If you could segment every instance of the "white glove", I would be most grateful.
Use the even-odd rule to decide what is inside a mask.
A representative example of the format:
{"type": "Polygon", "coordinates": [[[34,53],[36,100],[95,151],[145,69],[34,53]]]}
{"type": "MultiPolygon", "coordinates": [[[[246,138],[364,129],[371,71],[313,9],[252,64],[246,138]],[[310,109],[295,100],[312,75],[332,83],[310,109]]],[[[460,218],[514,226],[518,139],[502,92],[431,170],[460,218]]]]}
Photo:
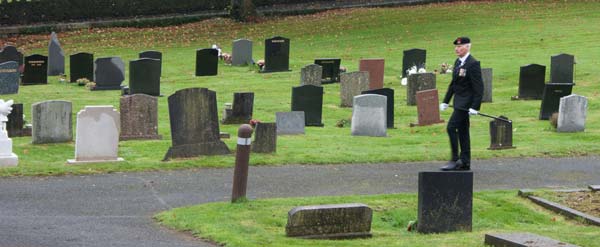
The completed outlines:
{"type": "Polygon", "coordinates": [[[448,109],[449,105],[445,103],[441,103],[439,107],[440,111],[446,111],[444,110],[448,109]]]}
{"type": "Polygon", "coordinates": [[[479,113],[478,111],[472,108],[469,108],[468,114],[471,115],[478,115],[479,113]]]}

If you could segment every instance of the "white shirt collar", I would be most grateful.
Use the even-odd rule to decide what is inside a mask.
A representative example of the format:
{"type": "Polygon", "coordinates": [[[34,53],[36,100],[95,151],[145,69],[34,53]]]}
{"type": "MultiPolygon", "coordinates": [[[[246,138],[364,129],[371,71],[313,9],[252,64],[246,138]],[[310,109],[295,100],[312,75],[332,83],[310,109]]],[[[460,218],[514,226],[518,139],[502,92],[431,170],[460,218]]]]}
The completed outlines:
{"type": "Polygon", "coordinates": [[[459,57],[460,62],[461,60],[461,65],[465,65],[464,64],[466,60],[470,55],[470,52],[468,53],[463,57],[459,57]]]}

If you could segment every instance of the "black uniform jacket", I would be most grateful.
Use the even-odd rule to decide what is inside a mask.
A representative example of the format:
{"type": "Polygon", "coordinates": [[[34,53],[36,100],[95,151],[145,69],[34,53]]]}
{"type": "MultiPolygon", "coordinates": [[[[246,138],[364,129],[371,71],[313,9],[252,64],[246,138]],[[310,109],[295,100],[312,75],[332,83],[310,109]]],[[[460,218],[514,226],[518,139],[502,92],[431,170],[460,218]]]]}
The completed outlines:
{"type": "Polygon", "coordinates": [[[455,109],[466,110],[472,108],[476,110],[480,109],[481,102],[484,90],[481,72],[480,62],[470,55],[469,54],[463,66],[457,66],[461,63],[458,59],[455,63],[455,67],[453,71],[452,79],[447,92],[443,101],[447,105],[454,94],[454,100],[453,104],[455,109]]]}

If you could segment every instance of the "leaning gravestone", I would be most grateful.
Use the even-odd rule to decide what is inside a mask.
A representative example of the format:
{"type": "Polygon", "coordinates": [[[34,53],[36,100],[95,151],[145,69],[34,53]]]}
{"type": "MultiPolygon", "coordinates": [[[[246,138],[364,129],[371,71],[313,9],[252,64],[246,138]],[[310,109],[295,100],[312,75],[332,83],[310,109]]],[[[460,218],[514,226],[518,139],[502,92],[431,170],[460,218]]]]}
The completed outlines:
{"type": "Polygon", "coordinates": [[[340,69],[341,59],[337,58],[318,58],[320,59],[315,59],[314,63],[321,66],[322,68],[322,83],[324,84],[331,83],[340,82],[340,69]]]}
{"type": "Polygon", "coordinates": [[[36,54],[25,57],[23,77],[22,80],[22,85],[30,85],[43,84],[47,84],[47,63],[48,59],[46,56],[36,54]]]}
{"type": "Polygon", "coordinates": [[[359,62],[359,71],[369,71],[369,89],[376,89],[383,88],[384,75],[384,71],[385,59],[361,59],[359,62]]]}
{"type": "Polygon", "coordinates": [[[426,50],[422,49],[418,49],[416,48],[414,49],[405,50],[404,49],[403,54],[402,77],[405,78],[409,75],[407,75],[407,70],[408,70],[414,66],[417,67],[417,70],[422,68],[425,69],[426,65],[426,50]]]}
{"type": "Polygon", "coordinates": [[[125,65],[120,57],[105,57],[96,59],[95,64],[94,81],[96,84],[93,90],[121,90],[122,88],[121,84],[125,78],[125,65]]]}
{"type": "Polygon", "coordinates": [[[493,76],[493,72],[492,68],[482,68],[481,71],[482,78],[484,90],[482,98],[482,102],[492,102],[492,88],[493,90],[492,84],[493,76]]]}
{"type": "Polygon", "coordinates": [[[65,67],[65,63],[64,52],[60,45],[58,38],[55,32],[52,32],[51,37],[48,48],[48,76],[54,76],[64,74],[65,67]]]}
{"type": "Polygon", "coordinates": [[[351,132],[353,136],[368,136],[383,137],[387,136],[387,123],[386,119],[387,113],[387,97],[382,95],[369,94],[354,96],[353,111],[351,125],[351,132]]]}
{"type": "Polygon", "coordinates": [[[36,144],[57,143],[68,142],[72,141],[72,103],[68,101],[52,100],[48,101],[40,102],[32,104],[32,143],[36,144]]]}
{"type": "Polygon", "coordinates": [[[407,86],[407,105],[416,105],[417,101],[416,100],[416,93],[419,91],[427,90],[436,88],[436,77],[435,73],[417,73],[415,74],[408,75],[407,86]]]}
{"type": "Polygon", "coordinates": [[[567,83],[574,84],[574,70],[575,58],[573,55],[565,54],[560,54],[551,57],[550,83],[567,83]]]}
{"type": "Polygon", "coordinates": [[[252,143],[252,151],[256,153],[275,153],[277,144],[277,128],[276,123],[264,123],[260,122],[256,125],[254,137],[255,137],[254,143],[252,143]]]}
{"type": "MultiPolygon", "coordinates": [[[[418,126],[425,126],[444,122],[440,117],[439,106],[439,98],[437,89],[432,89],[428,90],[418,91],[416,94],[417,107],[418,117],[418,126]]],[[[413,126],[413,124],[410,125],[413,126]]]]}
{"type": "Polygon", "coordinates": [[[161,61],[156,59],[146,58],[130,61],[129,67],[130,71],[129,76],[129,94],[145,94],[153,96],[160,96],[160,77],[161,61]]]}
{"type": "Polygon", "coordinates": [[[536,64],[528,64],[530,65],[522,66],[520,68],[519,85],[518,96],[512,98],[514,99],[535,100],[542,99],[543,92],[545,83],[545,79],[546,67],[542,65],[536,64]]]}
{"type": "Polygon", "coordinates": [[[305,134],[305,111],[293,111],[291,112],[276,112],[276,127],[277,135],[286,135],[305,134]]]}
{"type": "Polygon", "coordinates": [[[373,211],[367,205],[359,203],[349,203],[345,204],[322,205],[310,206],[304,206],[296,207],[288,212],[288,222],[286,226],[286,236],[314,239],[336,239],[359,238],[364,238],[373,236],[370,234],[373,211]]]}
{"type": "Polygon", "coordinates": [[[91,82],[94,80],[94,55],[90,53],[77,53],[70,56],[70,82],[75,82],[79,79],[86,79],[91,82]]]}
{"type": "Polygon", "coordinates": [[[341,83],[340,88],[341,107],[352,107],[354,96],[360,95],[360,93],[369,89],[369,72],[365,71],[360,71],[356,72],[350,72],[341,74],[340,79],[341,83]]]}
{"type": "Polygon", "coordinates": [[[68,160],[67,163],[72,164],[93,163],[102,162],[113,162],[124,161],[118,155],[119,130],[120,122],[120,117],[119,112],[115,110],[112,106],[86,106],[83,110],[79,111],[77,115],[76,132],[75,159],[68,160]]]}
{"type": "Polygon", "coordinates": [[[387,113],[386,117],[387,121],[387,128],[394,128],[394,90],[390,88],[381,88],[383,89],[378,89],[362,91],[361,94],[373,94],[386,96],[387,100],[387,106],[386,104],[387,113]]]}
{"type": "Polygon", "coordinates": [[[265,64],[261,72],[272,72],[289,71],[289,62],[290,44],[290,40],[287,38],[278,36],[265,40],[265,64]]]}
{"type": "Polygon", "coordinates": [[[7,61],[9,62],[0,63],[0,95],[7,94],[14,94],[18,93],[20,76],[18,63],[14,61],[7,61]]]}
{"type": "Polygon", "coordinates": [[[26,126],[23,113],[24,113],[23,108],[23,103],[12,104],[12,109],[11,113],[7,117],[8,119],[6,127],[9,137],[31,136],[31,128],[26,126]]]}
{"type": "Polygon", "coordinates": [[[309,85],[305,85],[303,86],[293,87],[292,92],[291,111],[305,111],[305,126],[323,126],[322,119],[323,95],[323,87],[319,86],[309,85]]]}
{"type": "Polygon", "coordinates": [[[588,102],[586,97],[574,94],[560,98],[559,110],[557,126],[557,132],[581,132],[585,130],[586,115],[588,102]]]}
{"type": "Polygon", "coordinates": [[[214,76],[218,74],[218,49],[206,48],[208,49],[200,49],[196,51],[196,59],[195,76],[214,76]]]}
{"type": "MultiPolygon", "coordinates": [[[[490,126],[490,137],[491,143],[488,149],[493,150],[509,149],[514,148],[513,143],[513,133],[512,122],[504,121],[497,119],[493,119],[495,120],[490,121],[489,128],[490,126]]],[[[504,116],[498,117],[502,119],[508,120],[508,118],[504,116]]]]}
{"type": "Polygon", "coordinates": [[[558,112],[559,108],[560,98],[566,96],[570,95],[572,91],[573,84],[560,84],[552,83],[550,84],[546,84],[544,90],[540,109],[539,120],[548,120],[553,113],[558,112]]]}
{"type": "Polygon", "coordinates": [[[240,93],[234,93],[234,98],[233,105],[232,109],[225,109],[224,114],[222,121],[223,124],[239,124],[248,123],[252,118],[253,112],[254,96],[254,92],[242,92],[240,93]]]}
{"type": "Polygon", "coordinates": [[[315,64],[311,64],[306,66],[301,69],[301,80],[300,85],[308,85],[321,86],[322,74],[323,70],[321,66],[315,64]]]}
{"type": "Polygon", "coordinates": [[[419,172],[418,187],[418,218],[417,231],[421,233],[440,233],[456,231],[471,231],[472,227],[472,205],[473,183],[473,173],[469,171],[456,171],[452,172],[437,171],[433,172],[419,172]]]}
{"type": "Polygon", "coordinates": [[[229,149],[220,139],[220,134],[218,120],[216,92],[205,88],[188,88],[177,91],[168,98],[172,145],[169,149],[164,158],[166,160],[173,158],[184,158],[195,157],[201,155],[222,155],[230,153],[229,149]]]}
{"type": "Polygon", "coordinates": [[[121,129],[120,134],[120,140],[147,139],[161,139],[161,137],[158,133],[158,102],[157,97],[144,94],[136,94],[130,95],[122,96],[120,100],[120,119],[121,117],[120,125],[121,129]]]}
{"type": "Polygon", "coordinates": [[[8,62],[9,61],[13,61],[17,62],[19,66],[23,65],[24,61],[23,60],[23,55],[21,52],[20,53],[16,47],[8,45],[8,46],[3,47],[0,51],[0,63],[8,62]]]}
{"type": "Polygon", "coordinates": [[[159,72],[159,78],[162,74],[162,53],[158,51],[154,51],[150,50],[151,51],[146,51],[139,53],[139,59],[149,58],[150,59],[156,59],[160,61],[159,72]]]}
{"type": "Polygon", "coordinates": [[[521,233],[518,232],[514,233],[489,233],[485,234],[485,238],[484,242],[486,246],[499,247],[578,247],[578,246],[563,242],[559,241],[546,237],[530,233],[521,233]]]}
{"type": "Polygon", "coordinates": [[[251,65],[255,62],[253,62],[252,53],[252,41],[251,41],[247,39],[238,39],[233,41],[232,48],[232,65],[234,66],[238,66],[251,65]]]}

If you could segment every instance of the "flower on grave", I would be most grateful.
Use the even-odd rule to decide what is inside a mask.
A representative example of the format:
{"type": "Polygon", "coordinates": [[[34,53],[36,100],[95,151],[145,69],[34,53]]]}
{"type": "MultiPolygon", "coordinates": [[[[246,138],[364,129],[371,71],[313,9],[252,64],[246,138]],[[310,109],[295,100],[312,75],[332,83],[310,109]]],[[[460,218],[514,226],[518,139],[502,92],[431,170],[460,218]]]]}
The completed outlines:
{"type": "Polygon", "coordinates": [[[448,73],[452,73],[452,65],[451,65],[447,63],[442,63],[441,66],[440,72],[441,74],[448,73]]]}
{"type": "Polygon", "coordinates": [[[340,66],[340,69],[339,69],[341,73],[347,72],[347,68],[343,66],[340,66]]]}
{"type": "Polygon", "coordinates": [[[256,127],[257,124],[261,122],[260,120],[256,119],[251,119],[249,122],[249,123],[253,128],[256,127]]]}
{"type": "Polygon", "coordinates": [[[88,84],[90,81],[88,79],[84,78],[79,78],[81,79],[77,79],[76,81],[79,86],[83,86],[88,84]]]}
{"type": "Polygon", "coordinates": [[[258,69],[262,71],[264,67],[265,63],[264,59],[260,59],[262,60],[258,60],[256,63],[256,65],[260,68],[258,69]]]}
{"type": "Polygon", "coordinates": [[[85,87],[91,90],[92,89],[96,87],[96,83],[94,82],[89,82],[85,84],[85,87]]]}

